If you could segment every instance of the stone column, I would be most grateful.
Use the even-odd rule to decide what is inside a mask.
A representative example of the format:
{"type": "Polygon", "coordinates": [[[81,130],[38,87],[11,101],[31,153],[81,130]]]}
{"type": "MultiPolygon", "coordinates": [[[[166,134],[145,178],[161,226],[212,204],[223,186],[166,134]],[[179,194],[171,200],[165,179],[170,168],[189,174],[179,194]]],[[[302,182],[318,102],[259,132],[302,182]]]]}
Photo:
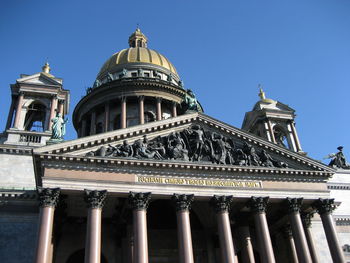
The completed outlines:
{"type": "Polygon", "coordinates": [[[58,100],[58,112],[61,113],[62,116],[64,116],[64,100],[60,99],[62,100],[58,100]]]}
{"type": "Polygon", "coordinates": [[[271,134],[271,138],[273,143],[277,143],[276,142],[275,138],[274,133],[271,122],[268,118],[267,121],[267,122],[270,134],[271,134]]]}
{"type": "Polygon", "coordinates": [[[238,230],[240,235],[241,240],[242,254],[242,259],[244,263],[255,263],[254,251],[253,248],[250,234],[249,227],[248,225],[241,225],[238,230]]]}
{"type": "Polygon", "coordinates": [[[269,230],[266,218],[266,208],[268,203],[269,197],[251,197],[248,203],[248,205],[253,213],[256,230],[259,245],[260,249],[260,254],[261,262],[268,263],[275,263],[275,259],[274,252],[272,246],[269,230]]]}
{"type": "Polygon", "coordinates": [[[88,208],[87,227],[86,241],[85,248],[85,258],[84,263],[100,263],[101,259],[101,219],[102,209],[107,195],[107,191],[87,190],[85,188],[85,196],[84,198],[88,208]]]}
{"type": "Polygon", "coordinates": [[[15,117],[14,124],[14,128],[19,128],[19,124],[21,112],[24,96],[24,93],[23,92],[19,92],[19,94],[17,100],[17,104],[15,117]]]}
{"type": "Polygon", "coordinates": [[[334,263],[344,263],[345,261],[342,249],[340,247],[334,223],[332,216],[332,212],[336,207],[334,204],[334,199],[323,199],[319,198],[314,204],[315,209],[316,208],[318,213],[320,214],[323,225],[331,255],[334,263]]]}
{"type": "Polygon", "coordinates": [[[289,217],[291,228],[296,249],[298,257],[299,262],[304,263],[311,263],[312,261],[307,242],[302,223],[300,215],[300,209],[302,204],[303,198],[287,198],[286,201],[287,201],[289,217]]]}
{"type": "Polygon", "coordinates": [[[147,230],[147,226],[146,213],[149,203],[151,197],[151,193],[138,193],[130,192],[129,197],[129,201],[132,207],[133,211],[133,226],[134,238],[133,263],[148,263],[148,251],[147,230]]]}
{"type": "Polygon", "coordinates": [[[215,196],[211,199],[211,203],[214,207],[216,213],[220,244],[221,256],[221,262],[230,263],[235,263],[235,250],[233,244],[231,228],[230,224],[229,213],[230,205],[232,201],[232,196],[221,196],[213,195],[215,196]]]}
{"type": "Polygon", "coordinates": [[[294,121],[291,121],[290,124],[292,131],[293,137],[294,137],[297,148],[297,151],[302,151],[301,145],[298,137],[297,132],[295,128],[295,124],[294,121]]]}
{"type": "Polygon", "coordinates": [[[319,262],[317,254],[315,245],[312,237],[311,228],[311,219],[313,216],[313,214],[311,213],[302,214],[302,220],[306,237],[308,244],[309,249],[312,260],[313,263],[317,263],[319,262]]]}
{"type": "Polygon", "coordinates": [[[156,113],[157,121],[162,120],[162,110],[161,106],[162,106],[161,104],[162,98],[158,97],[156,99],[156,113]]]}
{"type": "Polygon", "coordinates": [[[122,128],[126,128],[127,124],[126,126],[127,121],[126,123],[127,118],[126,105],[126,97],[124,96],[122,97],[121,98],[121,119],[120,117],[121,122],[120,127],[122,128]]]}
{"type": "Polygon", "coordinates": [[[172,198],[176,205],[177,222],[178,240],[179,262],[182,263],[192,263],[194,262],[192,242],[190,222],[189,213],[190,208],[193,201],[194,197],[193,195],[186,195],[174,194],[172,198]]]}
{"type": "Polygon", "coordinates": [[[82,122],[81,129],[80,137],[81,135],[81,137],[86,136],[86,120],[83,116],[82,122]]]}
{"type": "Polygon", "coordinates": [[[140,96],[138,97],[139,101],[139,120],[140,124],[144,124],[144,96],[140,96]]]}
{"type": "Polygon", "coordinates": [[[49,263],[51,256],[51,244],[53,227],[54,215],[55,208],[58,202],[60,192],[59,188],[52,189],[48,188],[44,188],[38,187],[39,202],[40,206],[39,221],[39,229],[37,245],[35,257],[35,263],[49,263]]]}
{"type": "Polygon", "coordinates": [[[94,112],[91,112],[90,127],[90,134],[88,135],[92,135],[96,134],[96,111],[92,111],[94,112]]]}
{"type": "Polygon", "coordinates": [[[11,126],[13,118],[14,109],[15,105],[15,101],[13,97],[11,99],[11,104],[8,115],[6,126],[6,130],[10,128],[11,128],[11,126]]]}
{"type": "Polygon", "coordinates": [[[178,103],[174,102],[172,104],[172,117],[177,117],[177,104],[178,103]]]}
{"type": "Polygon", "coordinates": [[[291,258],[293,263],[298,263],[298,257],[296,249],[295,244],[292,233],[291,226],[289,225],[282,229],[282,232],[283,236],[288,242],[290,253],[291,258]]]}
{"type": "Polygon", "coordinates": [[[55,117],[57,109],[57,104],[58,98],[57,100],[57,95],[55,94],[56,95],[52,95],[51,102],[50,116],[48,124],[48,130],[51,130],[52,128],[52,124],[51,120],[55,117]]]}
{"type": "Polygon", "coordinates": [[[109,125],[110,119],[109,121],[110,117],[110,110],[109,103],[108,101],[105,105],[104,120],[104,131],[107,132],[109,131],[109,125]]]}

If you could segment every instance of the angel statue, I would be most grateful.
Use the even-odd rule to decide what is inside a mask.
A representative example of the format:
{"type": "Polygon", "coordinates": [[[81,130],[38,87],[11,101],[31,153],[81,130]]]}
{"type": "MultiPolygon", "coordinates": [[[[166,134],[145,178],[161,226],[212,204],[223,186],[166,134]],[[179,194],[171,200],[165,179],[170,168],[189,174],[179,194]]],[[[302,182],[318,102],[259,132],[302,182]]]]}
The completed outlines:
{"type": "Polygon", "coordinates": [[[62,114],[58,112],[55,117],[50,121],[54,124],[52,124],[52,134],[51,139],[56,140],[63,140],[63,136],[65,135],[66,129],[65,127],[67,122],[68,122],[68,119],[64,119],[62,118],[62,114]]]}
{"type": "Polygon", "coordinates": [[[338,168],[346,169],[350,169],[350,165],[346,162],[346,159],[342,150],[343,150],[343,146],[340,146],[336,149],[338,149],[338,151],[336,154],[332,153],[325,157],[324,159],[331,159],[331,160],[328,166],[338,168]]]}

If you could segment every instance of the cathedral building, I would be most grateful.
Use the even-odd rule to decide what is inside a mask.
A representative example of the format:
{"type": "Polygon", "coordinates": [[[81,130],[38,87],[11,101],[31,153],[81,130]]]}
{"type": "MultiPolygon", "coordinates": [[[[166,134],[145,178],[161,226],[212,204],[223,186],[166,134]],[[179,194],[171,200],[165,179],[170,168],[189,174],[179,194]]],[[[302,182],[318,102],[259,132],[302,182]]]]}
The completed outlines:
{"type": "Polygon", "coordinates": [[[129,47],[114,54],[103,64],[92,87],[87,89],[86,94],[74,108],[72,118],[78,139],[64,141],[66,117],[69,112],[70,92],[63,88],[63,80],[51,74],[50,66],[46,62],[41,72],[31,75],[21,75],[11,87],[12,101],[5,130],[0,137],[1,178],[0,195],[0,262],[73,263],[149,263],[156,263],[311,262],[345,262],[350,259],[350,211],[349,206],[350,172],[340,147],[330,167],[311,158],[304,152],[296,130],[294,109],[278,101],[267,98],[262,88],[255,106],[245,116],[241,129],[207,115],[192,90],[186,89],[173,64],[162,54],[148,47],[148,38],[138,29],[129,38],[129,47]]]}

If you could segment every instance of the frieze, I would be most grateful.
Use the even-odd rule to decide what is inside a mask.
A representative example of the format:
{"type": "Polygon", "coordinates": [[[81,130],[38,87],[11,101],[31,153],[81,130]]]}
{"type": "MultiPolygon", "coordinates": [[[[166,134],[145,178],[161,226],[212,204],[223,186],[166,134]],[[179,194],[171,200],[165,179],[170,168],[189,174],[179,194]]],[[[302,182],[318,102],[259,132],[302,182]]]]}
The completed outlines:
{"type": "Polygon", "coordinates": [[[197,123],[181,131],[171,133],[165,136],[159,136],[149,141],[146,135],[142,139],[138,139],[131,144],[125,139],[122,144],[103,146],[94,151],[90,151],[85,155],[91,157],[124,158],[135,159],[156,160],[179,161],[187,162],[210,163],[224,165],[264,167],[283,168],[289,168],[288,164],[274,158],[264,149],[257,149],[249,143],[238,140],[204,128],[197,123]]]}
{"type": "Polygon", "coordinates": [[[217,179],[197,178],[176,178],[172,177],[150,176],[137,176],[137,182],[142,183],[155,184],[178,185],[202,186],[211,187],[220,187],[243,188],[262,188],[262,183],[259,181],[254,181],[232,180],[221,180],[217,179]]]}

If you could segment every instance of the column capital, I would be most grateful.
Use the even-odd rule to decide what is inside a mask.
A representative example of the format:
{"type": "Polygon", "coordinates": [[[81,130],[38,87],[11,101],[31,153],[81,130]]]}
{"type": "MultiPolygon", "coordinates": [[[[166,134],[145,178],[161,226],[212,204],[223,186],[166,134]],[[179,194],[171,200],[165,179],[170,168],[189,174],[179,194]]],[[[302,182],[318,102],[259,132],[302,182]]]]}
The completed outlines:
{"type": "Polygon", "coordinates": [[[18,96],[24,96],[25,92],[23,91],[19,91],[18,94],[18,96]]]}
{"type": "Polygon", "coordinates": [[[145,97],[144,95],[139,95],[138,98],[139,101],[144,101],[145,97]]]}
{"type": "Polygon", "coordinates": [[[121,96],[120,98],[121,102],[126,102],[127,97],[125,96],[121,96]]]}
{"type": "Polygon", "coordinates": [[[141,209],[145,210],[148,208],[151,197],[151,192],[141,193],[143,192],[138,193],[134,192],[130,192],[129,195],[129,203],[134,210],[141,209]]]}
{"type": "Polygon", "coordinates": [[[250,200],[248,201],[247,205],[253,212],[260,213],[265,213],[266,211],[267,206],[269,199],[269,197],[258,197],[252,196],[250,200]]]}
{"type": "Polygon", "coordinates": [[[325,214],[331,214],[333,210],[337,209],[336,208],[336,206],[334,203],[334,199],[324,199],[320,198],[313,203],[313,207],[316,208],[317,211],[320,215],[325,214]]]}
{"type": "Polygon", "coordinates": [[[173,197],[172,195],[172,199],[175,203],[176,207],[176,211],[189,211],[191,208],[191,203],[192,203],[194,199],[194,195],[192,194],[188,195],[182,194],[178,194],[174,193],[173,197]]]}
{"type": "Polygon", "coordinates": [[[303,198],[291,198],[287,197],[286,202],[288,206],[287,209],[288,209],[288,213],[292,213],[297,212],[299,213],[303,202],[303,198]]]}
{"type": "Polygon", "coordinates": [[[58,188],[46,188],[38,187],[37,189],[39,202],[39,206],[42,207],[56,207],[56,206],[58,202],[60,193],[60,189],[58,188]]]}
{"type": "Polygon", "coordinates": [[[308,213],[301,213],[301,216],[302,222],[305,228],[310,228],[311,226],[311,221],[314,214],[315,213],[312,212],[308,213]]]}
{"type": "Polygon", "coordinates": [[[156,97],[157,102],[161,102],[162,100],[162,98],[160,97],[156,97]]]}
{"type": "Polygon", "coordinates": [[[84,199],[87,204],[88,208],[95,208],[102,209],[104,205],[107,194],[107,191],[105,190],[100,191],[96,190],[90,190],[86,189],[84,190],[85,194],[84,199]]]}
{"type": "Polygon", "coordinates": [[[211,204],[214,208],[216,213],[223,212],[227,212],[230,210],[230,206],[233,200],[233,196],[232,195],[228,196],[222,195],[223,196],[215,195],[211,198],[210,202],[211,204]]]}
{"type": "Polygon", "coordinates": [[[289,224],[284,226],[281,228],[281,231],[284,238],[287,238],[292,237],[292,230],[290,225],[289,224]]]}

